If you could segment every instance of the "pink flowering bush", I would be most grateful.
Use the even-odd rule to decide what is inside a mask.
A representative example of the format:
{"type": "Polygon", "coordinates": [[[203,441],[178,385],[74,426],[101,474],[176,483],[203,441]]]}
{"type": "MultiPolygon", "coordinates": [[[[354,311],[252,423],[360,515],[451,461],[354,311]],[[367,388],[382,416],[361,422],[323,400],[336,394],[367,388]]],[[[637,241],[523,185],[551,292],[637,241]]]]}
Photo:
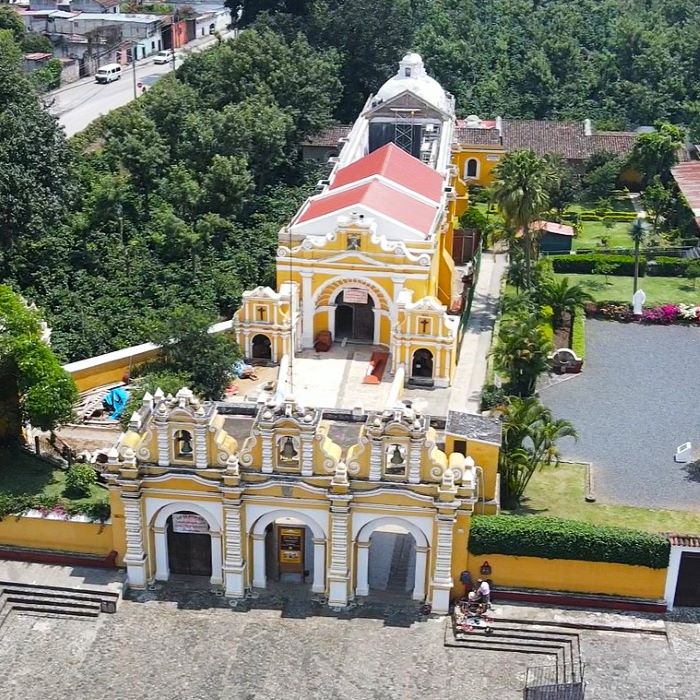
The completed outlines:
{"type": "Polygon", "coordinates": [[[639,322],[654,325],[669,325],[673,324],[700,325],[700,306],[684,304],[668,304],[650,307],[644,309],[641,317],[633,315],[632,306],[616,302],[599,302],[586,304],[585,309],[586,315],[590,317],[599,318],[621,322],[639,322]]]}

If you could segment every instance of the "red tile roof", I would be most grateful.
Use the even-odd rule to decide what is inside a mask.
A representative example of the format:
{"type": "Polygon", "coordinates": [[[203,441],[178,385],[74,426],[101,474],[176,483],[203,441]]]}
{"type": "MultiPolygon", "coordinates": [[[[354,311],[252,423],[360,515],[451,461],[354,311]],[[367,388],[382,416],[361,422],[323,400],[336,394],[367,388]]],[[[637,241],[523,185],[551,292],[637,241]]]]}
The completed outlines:
{"type": "Polygon", "coordinates": [[[302,143],[302,146],[333,147],[337,146],[340,139],[348,136],[353,126],[340,124],[329,127],[317,133],[309,135],[302,143]]]}
{"type": "Polygon", "coordinates": [[[574,227],[553,222],[545,221],[536,221],[531,226],[532,230],[536,230],[545,231],[549,233],[565,236],[573,237],[575,234],[574,227]]]}
{"type": "Polygon", "coordinates": [[[331,183],[330,190],[334,190],[354,182],[375,176],[382,176],[435,202],[439,202],[442,196],[443,184],[443,178],[438,172],[392,143],[388,143],[384,146],[338,170],[331,183]]]}
{"type": "Polygon", "coordinates": [[[682,162],[671,170],[673,176],[680,190],[692,211],[695,218],[696,225],[700,228],[700,162],[696,161],[682,162]]]}
{"type": "Polygon", "coordinates": [[[679,546],[700,548],[700,535],[688,535],[668,534],[668,540],[672,546],[679,546]]]}
{"type": "Polygon", "coordinates": [[[461,145],[501,145],[501,140],[500,132],[494,128],[486,128],[464,127],[457,126],[454,131],[454,140],[461,145]]]}
{"type": "Polygon", "coordinates": [[[431,231],[439,205],[431,206],[382,182],[372,181],[338,192],[329,191],[315,198],[310,199],[300,212],[293,225],[310,221],[335,212],[339,213],[352,207],[363,206],[386,216],[427,236],[431,231]]]}

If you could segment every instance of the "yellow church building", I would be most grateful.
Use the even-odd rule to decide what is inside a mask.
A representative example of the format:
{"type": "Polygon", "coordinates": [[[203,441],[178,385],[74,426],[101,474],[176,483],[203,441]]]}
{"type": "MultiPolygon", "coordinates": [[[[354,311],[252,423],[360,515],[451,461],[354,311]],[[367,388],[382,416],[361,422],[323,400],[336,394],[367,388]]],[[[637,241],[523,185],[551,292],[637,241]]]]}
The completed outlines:
{"type": "Polygon", "coordinates": [[[413,379],[437,386],[450,386],[454,375],[459,337],[459,303],[463,286],[451,256],[455,224],[467,205],[466,185],[451,161],[455,119],[453,98],[426,72],[420,55],[407,54],[396,72],[368,101],[346,138],[328,178],[318,183],[318,193],[308,199],[279,234],[277,257],[277,291],[262,287],[245,294],[234,323],[240,346],[247,357],[279,362],[285,354],[311,347],[320,333],[329,333],[332,339],[387,347],[392,359],[392,372],[404,366],[407,382],[413,379]]]}

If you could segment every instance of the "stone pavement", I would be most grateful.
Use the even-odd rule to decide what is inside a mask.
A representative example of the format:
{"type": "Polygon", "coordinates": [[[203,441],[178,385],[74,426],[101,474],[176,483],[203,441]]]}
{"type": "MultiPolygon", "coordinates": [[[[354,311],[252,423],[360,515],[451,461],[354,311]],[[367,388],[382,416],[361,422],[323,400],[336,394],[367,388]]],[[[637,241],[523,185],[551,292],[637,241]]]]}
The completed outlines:
{"type": "MultiPolygon", "coordinates": [[[[225,599],[206,590],[176,583],[129,595],[116,614],[100,616],[96,621],[42,618],[11,614],[0,632],[0,684],[3,700],[123,699],[230,700],[324,699],[428,700],[435,697],[511,700],[521,699],[527,666],[542,665],[542,659],[531,655],[444,647],[447,620],[423,616],[418,606],[409,602],[370,603],[337,613],[308,597],[302,587],[271,591],[232,609],[225,599]]],[[[664,624],[669,635],[583,631],[580,641],[586,667],[587,697],[597,700],[691,700],[697,697],[697,660],[700,654],[700,610],[687,610],[669,615],[664,624]]],[[[520,614],[543,614],[543,609],[520,605],[520,614]]],[[[547,610],[545,616],[568,615],[573,611],[547,610]]],[[[623,616],[633,626],[634,615],[623,616]]]]}
{"type": "Polygon", "coordinates": [[[45,564],[0,559],[0,581],[16,583],[42,585],[73,588],[89,588],[99,590],[106,590],[121,594],[125,581],[125,573],[119,570],[45,564]]]}
{"type": "Polygon", "coordinates": [[[507,266],[505,254],[499,253],[494,256],[490,251],[484,251],[481,262],[481,267],[472,304],[471,315],[463,339],[449,402],[449,409],[462,412],[479,413],[481,391],[486,378],[487,365],[494,325],[497,314],[502,278],[507,266]]]}

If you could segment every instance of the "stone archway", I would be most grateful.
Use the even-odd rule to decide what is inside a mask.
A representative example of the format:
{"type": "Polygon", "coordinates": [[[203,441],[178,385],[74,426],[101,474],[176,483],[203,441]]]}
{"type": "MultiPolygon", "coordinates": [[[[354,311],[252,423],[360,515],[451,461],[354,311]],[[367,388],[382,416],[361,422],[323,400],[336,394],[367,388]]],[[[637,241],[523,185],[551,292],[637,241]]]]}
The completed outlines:
{"type": "Polygon", "coordinates": [[[301,524],[309,528],[313,536],[313,572],[312,593],[324,593],[326,588],[325,580],[326,570],[326,534],[320,524],[312,517],[302,511],[282,509],[276,509],[262,515],[254,523],[249,533],[253,541],[253,587],[260,588],[265,588],[267,584],[267,556],[266,545],[267,527],[275,523],[282,523],[301,524]]]}
{"type": "MultiPolygon", "coordinates": [[[[374,301],[367,293],[365,301],[360,303],[346,300],[345,291],[341,291],[336,297],[335,322],[335,329],[334,338],[339,341],[346,337],[349,341],[373,343],[375,334],[374,301]]],[[[354,298],[348,295],[350,299],[354,298]]]]}
{"type": "Polygon", "coordinates": [[[413,356],[411,366],[411,378],[426,379],[433,379],[434,358],[433,354],[430,350],[423,348],[416,350],[413,356]]]}
{"type": "Polygon", "coordinates": [[[410,521],[399,517],[383,517],[368,522],[360,529],[355,540],[357,549],[356,596],[367,596],[370,592],[370,540],[373,533],[377,530],[388,527],[397,528],[413,537],[415,544],[415,565],[412,598],[421,601],[425,599],[426,585],[427,559],[429,548],[428,540],[422,530],[410,521]]]}
{"type": "Polygon", "coordinates": [[[272,350],[270,338],[264,334],[258,334],[253,337],[251,343],[251,355],[252,359],[265,360],[272,360],[272,350]]]}

